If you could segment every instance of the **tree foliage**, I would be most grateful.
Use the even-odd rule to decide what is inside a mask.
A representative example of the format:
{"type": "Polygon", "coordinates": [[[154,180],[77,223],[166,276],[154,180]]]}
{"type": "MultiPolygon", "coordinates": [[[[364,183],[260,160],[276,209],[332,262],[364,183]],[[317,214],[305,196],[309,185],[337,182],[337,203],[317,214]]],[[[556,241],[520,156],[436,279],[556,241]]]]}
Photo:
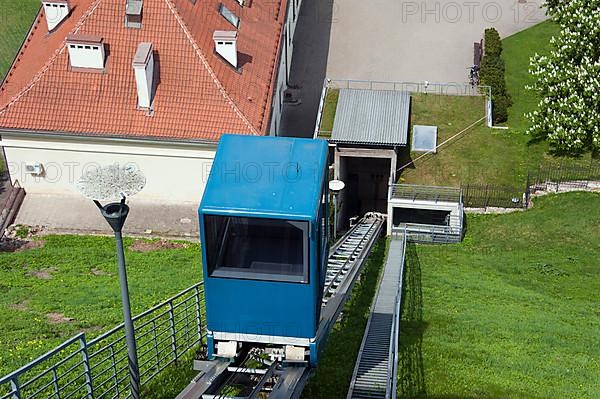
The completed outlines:
{"type": "Polygon", "coordinates": [[[577,155],[590,150],[597,153],[600,149],[600,0],[580,0],[560,1],[554,0],[547,4],[550,17],[560,25],[560,32],[558,36],[551,39],[551,53],[547,56],[534,55],[531,60],[530,72],[535,79],[535,83],[528,87],[539,94],[540,98],[537,109],[527,116],[533,121],[528,133],[537,137],[547,139],[555,151],[573,155],[577,155]]]}
{"type": "Polygon", "coordinates": [[[508,108],[513,104],[510,96],[506,91],[505,68],[503,59],[501,58],[502,48],[502,42],[499,34],[497,30],[493,28],[487,28],[484,33],[485,41],[484,53],[481,65],[480,76],[483,85],[490,86],[492,90],[493,110],[493,117],[495,123],[505,122],[508,117],[508,108]]]}

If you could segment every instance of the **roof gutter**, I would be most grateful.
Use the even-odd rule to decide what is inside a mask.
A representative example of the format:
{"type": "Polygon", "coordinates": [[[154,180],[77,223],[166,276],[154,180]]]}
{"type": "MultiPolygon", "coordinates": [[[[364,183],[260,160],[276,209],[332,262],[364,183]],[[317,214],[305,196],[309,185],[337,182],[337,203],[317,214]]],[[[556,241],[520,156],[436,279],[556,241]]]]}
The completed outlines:
{"type": "Polygon", "coordinates": [[[216,148],[218,141],[206,140],[164,139],[147,137],[127,137],[116,135],[95,135],[97,136],[70,133],[42,131],[38,130],[10,129],[0,128],[0,136],[5,134],[30,138],[57,138],[71,140],[79,140],[93,142],[99,142],[139,144],[144,143],[158,145],[170,145],[190,147],[190,146],[199,147],[207,147],[216,148]]]}

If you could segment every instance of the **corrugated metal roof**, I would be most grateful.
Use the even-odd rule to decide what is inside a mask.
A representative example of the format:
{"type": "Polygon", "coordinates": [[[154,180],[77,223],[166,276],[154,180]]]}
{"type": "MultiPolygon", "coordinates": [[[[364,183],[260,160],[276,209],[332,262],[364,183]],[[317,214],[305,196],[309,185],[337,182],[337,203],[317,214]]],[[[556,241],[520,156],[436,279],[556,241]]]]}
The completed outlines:
{"type": "Polygon", "coordinates": [[[370,90],[356,89],[340,89],[339,98],[336,111],[332,134],[330,142],[343,143],[396,146],[403,146],[407,144],[410,104],[410,96],[408,92],[402,91],[370,90]]]}

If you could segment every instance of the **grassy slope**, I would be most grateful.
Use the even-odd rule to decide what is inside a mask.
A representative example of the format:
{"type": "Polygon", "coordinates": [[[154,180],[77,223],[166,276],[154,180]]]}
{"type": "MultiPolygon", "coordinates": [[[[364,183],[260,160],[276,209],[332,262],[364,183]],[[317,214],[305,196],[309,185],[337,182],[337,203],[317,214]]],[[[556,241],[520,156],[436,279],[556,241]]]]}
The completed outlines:
{"type": "Polygon", "coordinates": [[[404,397],[453,398],[600,398],[600,344],[597,337],[600,326],[598,294],[600,287],[600,271],[597,261],[600,257],[600,193],[571,193],[538,198],[534,208],[524,213],[501,215],[469,216],[468,236],[463,243],[455,246],[418,246],[409,250],[405,297],[400,379],[399,388],[404,397]]]}
{"type": "MultiPolygon", "coordinates": [[[[82,330],[88,331],[88,336],[94,336],[113,327],[122,322],[122,315],[114,239],[110,237],[72,236],[46,236],[46,247],[15,253],[0,253],[0,357],[0,375],[4,375],[57,345],[82,330]],[[46,315],[52,312],[61,313],[68,317],[75,318],[74,322],[51,324],[46,315]],[[45,280],[32,276],[31,272],[38,271],[51,268],[52,279],[45,280]],[[92,269],[107,273],[106,275],[94,275],[92,269]]],[[[126,251],[132,310],[134,314],[139,313],[199,281],[201,275],[199,245],[190,243],[187,248],[166,250],[144,253],[126,251]]],[[[127,238],[124,245],[128,245],[133,241],[127,238]]]]}
{"type": "Polygon", "coordinates": [[[38,0],[0,0],[0,81],[2,80],[13,60],[22,43],[24,38],[30,27],[41,5],[38,0]]]}

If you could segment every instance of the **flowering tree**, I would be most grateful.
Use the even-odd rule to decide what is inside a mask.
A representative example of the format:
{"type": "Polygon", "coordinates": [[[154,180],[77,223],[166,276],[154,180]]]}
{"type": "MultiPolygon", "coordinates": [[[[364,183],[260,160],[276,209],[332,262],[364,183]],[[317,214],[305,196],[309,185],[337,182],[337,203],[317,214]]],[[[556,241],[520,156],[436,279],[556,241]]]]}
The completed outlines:
{"type": "Polygon", "coordinates": [[[565,153],[575,155],[591,150],[595,152],[600,151],[600,0],[580,0],[558,1],[554,0],[547,4],[549,14],[560,26],[559,36],[551,39],[551,51],[549,56],[534,55],[531,60],[530,73],[535,77],[535,83],[527,87],[539,93],[541,99],[536,110],[527,116],[533,121],[528,133],[547,139],[555,150],[565,153]]]}

